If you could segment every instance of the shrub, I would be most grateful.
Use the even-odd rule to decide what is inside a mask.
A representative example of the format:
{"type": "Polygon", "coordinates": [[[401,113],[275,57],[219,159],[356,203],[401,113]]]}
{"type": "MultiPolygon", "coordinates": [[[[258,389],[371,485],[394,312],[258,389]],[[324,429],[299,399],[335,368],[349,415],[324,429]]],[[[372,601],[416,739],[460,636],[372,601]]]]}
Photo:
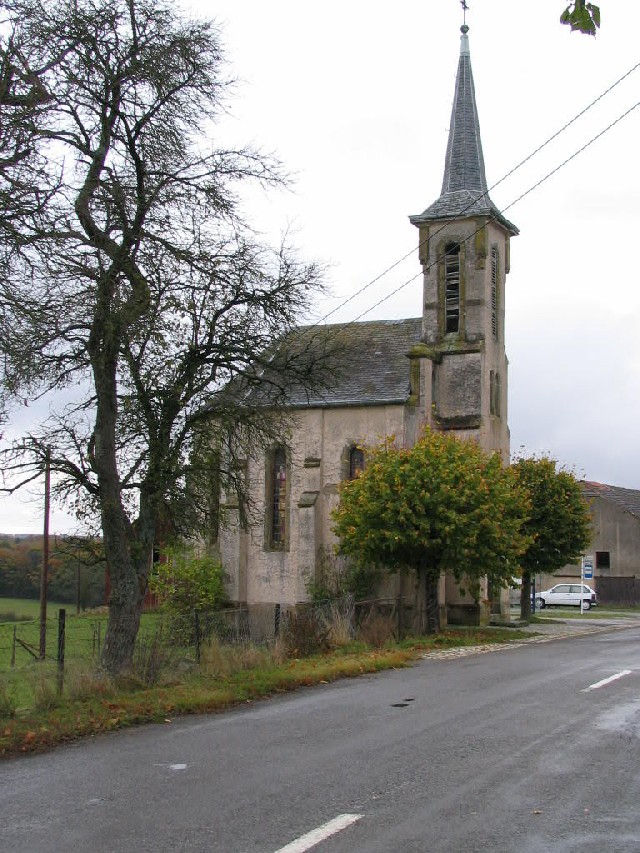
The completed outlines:
{"type": "Polygon", "coordinates": [[[267,667],[282,662],[284,656],[282,652],[282,646],[279,642],[272,646],[260,646],[250,643],[243,643],[235,645],[227,645],[214,638],[202,647],[200,669],[204,675],[216,677],[233,675],[235,673],[250,669],[267,667]]]}
{"type": "Polygon", "coordinates": [[[284,627],[282,635],[289,657],[306,657],[316,653],[324,652],[330,650],[330,629],[319,610],[315,608],[301,608],[289,612],[284,627]]]}
{"type": "Polygon", "coordinates": [[[39,662],[31,672],[31,677],[33,681],[33,686],[34,706],[37,711],[49,711],[54,709],[60,705],[60,698],[57,688],[56,674],[54,669],[41,662],[39,662]]]}
{"type": "Polygon", "coordinates": [[[221,564],[209,555],[198,556],[193,548],[186,546],[169,548],[165,553],[165,561],[156,564],[149,581],[150,590],[158,596],[162,607],[171,613],[182,614],[190,614],[196,611],[214,610],[222,606],[225,600],[224,575],[221,564]]]}
{"type": "Polygon", "coordinates": [[[371,609],[358,628],[358,638],[374,648],[379,649],[388,643],[395,635],[395,626],[394,622],[391,618],[371,609]]]}
{"type": "Polygon", "coordinates": [[[107,695],[114,687],[112,679],[103,671],[83,663],[74,662],[71,666],[66,665],[64,683],[66,697],[72,701],[87,699],[97,695],[107,695]]]}
{"type": "Polygon", "coordinates": [[[332,649],[340,648],[348,644],[352,641],[354,634],[354,606],[352,597],[348,597],[339,602],[332,602],[325,614],[325,618],[329,629],[328,640],[329,644],[332,649]]]}
{"type": "Polygon", "coordinates": [[[308,594],[312,602],[318,603],[352,594],[357,599],[364,599],[374,594],[383,576],[383,570],[377,566],[362,567],[343,557],[338,557],[328,549],[324,549],[320,554],[315,575],[306,584],[308,594]]]}
{"type": "Polygon", "coordinates": [[[131,674],[133,678],[146,686],[153,686],[159,683],[164,675],[175,668],[176,658],[176,651],[165,639],[161,632],[157,632],[153,635],[139,638],[134,651],[131,674]]]}

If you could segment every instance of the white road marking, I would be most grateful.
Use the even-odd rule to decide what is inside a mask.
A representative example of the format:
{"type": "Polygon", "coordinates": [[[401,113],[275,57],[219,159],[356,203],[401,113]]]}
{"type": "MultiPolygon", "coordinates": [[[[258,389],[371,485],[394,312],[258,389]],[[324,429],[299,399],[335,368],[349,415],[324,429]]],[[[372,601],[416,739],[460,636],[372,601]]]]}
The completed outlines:
{"type": "Polygon", "coordinates": [[[293,841],[289,844],[274,852],[277,853],[304,853],[314,847],[322,841],[343,830],[361,819],[364,816],[360,814],[343,814],[293,841]]]}
{"type": "Polygon", "coordinates": [[[581,690],[580,692],[588,692],[597,689],[617,680],[633,672],[630,670],[624,670],[616,674],[593,684],[581,690]]]}
{"type": "Polygon", "coordinates": [[[165,767],[170,770],[177,771],[187,770],[187,763],[176,763],[172,764],[162,763],[156,763],[152,766],[161,767],[165,767]]]}

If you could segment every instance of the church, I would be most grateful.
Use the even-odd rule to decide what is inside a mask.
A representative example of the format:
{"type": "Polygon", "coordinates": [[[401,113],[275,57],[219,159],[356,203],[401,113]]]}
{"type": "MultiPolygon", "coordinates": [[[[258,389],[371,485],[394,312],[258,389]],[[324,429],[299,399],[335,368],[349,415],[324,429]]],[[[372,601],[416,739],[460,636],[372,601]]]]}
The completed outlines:
{"type": "MultiPolygon", "coordinates": [[[[363,448],[393,434],[400,445],[410,447],[425,426],[478,442],[482,448],[509,460],[509,430],[507,420],[507,359],[505,349],[505,285],[510,263],[510,240],[519,230],[501,214],[488,195],[469,49],[468,26],[463,26],[441,195],[420,214],[408,217],[417,231],[418,259],[423,271],[422,315],[411,319],[334,324],[320,327],[323,335],[340,340],[344,369],[327,390],[310,395],[291,390],[285,405],[292,416],[290,433],[281,445],[270,447],[263,457],[246,461],[251,491],[262,504],[247,530],[239,524],[239,509],[230,499],[224,508],[226,523],[220,532],[219,548],[231,600],[254,611],[277,605],[285,609],[309,599],[308,589],[324,562],[331,559],[336,541],[331,529],[331,510],[337,505],[339,482],[357,475],[366,462],[363,448]]],[[[508,616],[508,591],[483,591],[483,603],[466,601],[452,578],[442,577],[438,589],[441,623],[485,621],[489,612],[508,616]]]]}

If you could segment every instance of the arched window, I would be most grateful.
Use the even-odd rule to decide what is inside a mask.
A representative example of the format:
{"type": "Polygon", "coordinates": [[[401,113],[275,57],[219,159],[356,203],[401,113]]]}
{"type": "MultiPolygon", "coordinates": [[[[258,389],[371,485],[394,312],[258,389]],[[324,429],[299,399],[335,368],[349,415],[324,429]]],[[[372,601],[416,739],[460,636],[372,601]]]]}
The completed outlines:
{"type": "Polygon", "coordinates": [[[460,326],[460,244],[454,243],[445,246],[444,267],[445,289],[445,333],[458,333],[460,326]]]}
{"type": "Polygon", "coordinates": [[[267,498],[271,501],[268,508],[269,530],[270,545],[277,548],[285,547],[287,526],[288,470],[287,464],[286,451],[284,447],[276,447],[272,452],[270,461],[267,498]]]}
{"type": "Polygon", "coordinates": [[[497,247],[493,245],[491,252],[491,318],[492,332],[494,339],[498,339],[498,265],[499,257],[497,247]]]}
{"type": "Polygon", "coordinates": [[[348,478],[351,480],[355,479],[364,469],[364,453],[362,449],[355,445],[350,448],[349,455],[349,463],[348,478]]]}

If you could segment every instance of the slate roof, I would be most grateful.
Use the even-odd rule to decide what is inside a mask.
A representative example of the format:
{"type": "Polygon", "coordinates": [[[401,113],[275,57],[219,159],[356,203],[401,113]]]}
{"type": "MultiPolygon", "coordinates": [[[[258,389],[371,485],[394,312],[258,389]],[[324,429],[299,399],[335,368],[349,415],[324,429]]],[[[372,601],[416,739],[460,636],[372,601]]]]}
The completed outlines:
{"type": "Polygon", "coordinates": [[[296,346],[304,346],[311,341],[311,350],[332,351],[334,365],[322,389],[307,391],[299,386],[288,389],[283,404],[292,407],[324,407],[402,403],[408,400],[410,393],[410,364],[407,355],[412,346],[420,341],[422,329],[422,319],[380,320],[364,322],[302,327],[296,331],[296,346]]]}
{"type": "Polygon", "coordinates": [[[636,490],[588,481],[582,481],[581,484],[586,497],[590,498],[594,498],[598,497],[613,503],[623,510],[639,518],[640,518],[640,491],[636,490]]]}
{"type": "Polygon", "coordinates": [[[409,218],[415,226],[427,221],[480,215],[489,216],[499,222],[514,236],[518,233],[517,227],[503,216],[489,197],[484,162],[467,33],[468,28],[465,24],[462,28],[461,46],[450,125],[441,196],[421,214],[409,218]]]}

